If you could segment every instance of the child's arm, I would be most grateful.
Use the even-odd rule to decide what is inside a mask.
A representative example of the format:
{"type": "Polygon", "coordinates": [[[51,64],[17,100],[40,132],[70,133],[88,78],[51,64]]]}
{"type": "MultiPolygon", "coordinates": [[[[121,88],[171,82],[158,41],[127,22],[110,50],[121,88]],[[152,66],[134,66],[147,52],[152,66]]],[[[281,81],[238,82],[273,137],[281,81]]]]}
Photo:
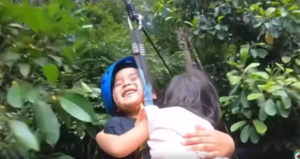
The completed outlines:
{"type": "Polygon", "coordinates": [[[103,150],[107,153],[115,157],[121,158],[129,155],[135,151],[136,150],[148,139],[149,135],[148,129],[147,126],[147,120],[142,120],[144,121],[139,122],[136,126],[127,132],[119,136],[117,135],[113,135],[104,133],[103,131],[97,134],[96,139],[96,140],[98,144],[101,148],[103,150]]]}

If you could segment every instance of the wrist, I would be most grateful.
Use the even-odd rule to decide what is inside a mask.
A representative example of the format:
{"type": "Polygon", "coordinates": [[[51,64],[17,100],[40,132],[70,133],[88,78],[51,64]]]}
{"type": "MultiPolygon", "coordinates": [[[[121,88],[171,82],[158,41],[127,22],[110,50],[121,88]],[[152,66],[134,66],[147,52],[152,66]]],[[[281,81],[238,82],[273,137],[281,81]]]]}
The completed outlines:
{"type": "Polygon", "coordinates": [[[229,150],[228,148],[227,152],[225,152],[224,156],[227,157],[231,158],[235,150],[235,145],[234,141],[230,135],[229,134],[225,134],[227,139],[227,141],[226,139],[227,143],[229,150]]]}

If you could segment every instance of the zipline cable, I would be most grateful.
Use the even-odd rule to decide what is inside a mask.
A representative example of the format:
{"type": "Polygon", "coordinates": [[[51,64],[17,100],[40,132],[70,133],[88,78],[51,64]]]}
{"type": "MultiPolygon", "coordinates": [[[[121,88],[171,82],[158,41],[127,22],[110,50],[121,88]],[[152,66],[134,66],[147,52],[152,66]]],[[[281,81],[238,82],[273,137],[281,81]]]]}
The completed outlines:
{"type": "Polygon", "coordinates": [[[145,35],[147,39],[150,43],[161,60],[166,68],[170,76],[173,77],[174,76],[168,67],[166,63],[161,54],[160,54],[158,49],[153,42],[145,29],[146,28],[142,28],[143,32],[145,35]]]}
{"type": "MultiPolygon", "coordinates": [[[[142,27],[142,15],[139,14],[135,9],[133,4],[131,0],[130,1],[124,0],[123,0],[125,4],[126,9],[128,16],[128,23],[131,30],[134,30],[132,26],[131,21],[134,21],[139,23],[139,26],[138,30],[142,29],[142,30],[145,35],[147,39],[150,43],[159,57],[163,63],[163,64],[167,70],[167,71],[172,78],[173,76],[173,75],[165,61],[157,48],[152,40],[144,27],[142,27]]],[[[135,46],[134,48],[134,52],[136,50],[135,46]]],[[[148,70],[144,70],[142,71],[146,71],[148,70]]]]}

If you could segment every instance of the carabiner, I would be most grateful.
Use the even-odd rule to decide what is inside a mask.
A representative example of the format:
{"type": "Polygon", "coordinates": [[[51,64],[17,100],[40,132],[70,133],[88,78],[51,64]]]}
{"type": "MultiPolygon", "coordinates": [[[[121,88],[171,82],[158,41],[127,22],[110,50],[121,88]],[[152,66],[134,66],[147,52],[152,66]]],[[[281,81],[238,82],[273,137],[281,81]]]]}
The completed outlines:
{"type": "Polygon", "coordinates": [[[128,17],[127,19],[130,30],[133,30],[133,28],[130,18],[128,17]]]}
{"type": "MultiPolygon", "coordinates": [[[[138,19],[137,17],[138,23],[139,27],[138,25],[138,30],[141,30],[142,28],[142,19],[143,19],[142,15],[139,14],[137,15],[138,19]]],[[[131,19],[128,17],[127,19],[130,30],[133,30],[133,25],[132,27],[131,19]]]]}
{"type": "Polygon", "coordinates": [[[142,28],[142,22],[143,16],[140,14],[138,14],[138,23],[139,25],[138,30],[141,30],[142,28]]]}

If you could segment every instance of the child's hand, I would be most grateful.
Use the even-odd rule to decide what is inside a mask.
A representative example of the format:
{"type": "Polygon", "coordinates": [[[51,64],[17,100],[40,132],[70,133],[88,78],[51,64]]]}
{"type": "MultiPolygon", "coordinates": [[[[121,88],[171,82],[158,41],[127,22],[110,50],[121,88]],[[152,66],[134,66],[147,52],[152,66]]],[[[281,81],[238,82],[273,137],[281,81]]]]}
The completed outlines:
{"type": "Polygon", "coordinates": [[[229,135],[216,130],[203,130],[200,126],[196,126],[196,130],[194,133],[190,133],[185,136],[186,142],[184,145],[188,146],[191,151],[201,151],[208,152],[208,158],[223,157],[231,157],[235,147],[233,140],[229,135]]]}

